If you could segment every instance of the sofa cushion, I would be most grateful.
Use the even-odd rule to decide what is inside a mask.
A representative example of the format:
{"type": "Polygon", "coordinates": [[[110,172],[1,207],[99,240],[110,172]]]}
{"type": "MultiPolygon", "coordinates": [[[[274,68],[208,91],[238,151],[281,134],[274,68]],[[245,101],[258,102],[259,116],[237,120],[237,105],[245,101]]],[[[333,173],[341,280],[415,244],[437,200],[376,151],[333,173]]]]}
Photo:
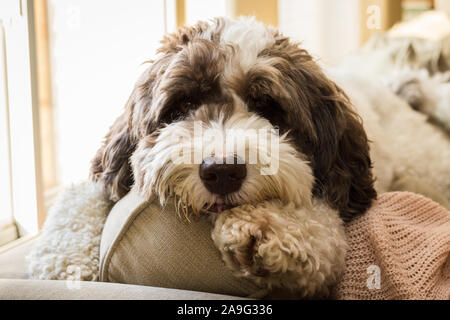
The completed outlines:
{"type": "MultiPolygon", "coordinates": [[[[431,200],[416,194],[405,192],[382,193],[369,211],[345,225],[350,248],[347,254],[345,271],[333,292],[332,297],[336,299],[450,299],[450,255],[450,236],[448,232],[450,225],[450,215],[447,210],[431,200]]],[[[261,297],[264,291],[243,279],[235,278],[222,262],[218,250],[214,247],[210,234],[211,227],[208,222],[200,219],[187,223],[177,217],[172,206],[161,209],[157,203],[143,201],[138,195],[131,193],[114,207],[106,223],[101,246],[101,279],[105,281],[129,283],[219,293],[231,295],[261,297]]],[[[270,297],[275,297],[271,291],[270,297]]],[[[288,294],[285,298],[291,298],[288,294]]]]}
{"type": "Polygon", "coordinates": [[[236,297],[199,292],[131,285],[93,282],[89,281],[81,282],[75,282],[60,280],[34,280],[12,279],[0,279],[0,300],[81,300],[140,300],[217,300],[240,299],[236,297]]]}
{"type": "Polygon", "coordinates": [[[132,191],[115,205],[109,215],[104,227],[100,249],[100,280],[105,281],[198,291],[238,296],[248,296],[257,297],[266,293],[252,282],[234,277],[232,273],[223,263],[219,252],[214,245],[211,236],[211,224],[203,218],[192,218],[190,222],[176,215],[172,205],[161,208],[158,202],[151,200],[147,203],[136,193],[132,191]]]}
{"type": "Polygon", "coordinates": [[[28,275],[26,257],[31,250],[35,242],[35,237],[29,237],[31,238],[20,239],[3,247],[1,247],[0,252],[0,279],[29,279],[28,275]]]}

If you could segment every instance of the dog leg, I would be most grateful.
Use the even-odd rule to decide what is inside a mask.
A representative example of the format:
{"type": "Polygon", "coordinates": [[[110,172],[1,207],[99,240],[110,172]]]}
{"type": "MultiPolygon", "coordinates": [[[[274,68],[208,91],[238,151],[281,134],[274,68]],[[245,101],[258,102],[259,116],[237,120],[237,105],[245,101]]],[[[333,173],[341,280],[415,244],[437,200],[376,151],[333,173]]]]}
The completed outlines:
{"type": "Polygon", "coordinates": [[[278,201],[262,202],[256,206],[250,205],[245,205],[225,211],[217,218],[212,235],[213,240],[220,251],[226,265],[235,271],[236,276],[246,277],[254,281],[259,285],[271,289],[281,288],[290,289],[301,296],[306,297],[327,295],[329,287],[337,280],[339,274],[343,271],[347,246],[343,224],[337,212],[322,204],[316,203],[313,209],[305,209],[295,208],[293,204],[283,205],[278,201]]]}

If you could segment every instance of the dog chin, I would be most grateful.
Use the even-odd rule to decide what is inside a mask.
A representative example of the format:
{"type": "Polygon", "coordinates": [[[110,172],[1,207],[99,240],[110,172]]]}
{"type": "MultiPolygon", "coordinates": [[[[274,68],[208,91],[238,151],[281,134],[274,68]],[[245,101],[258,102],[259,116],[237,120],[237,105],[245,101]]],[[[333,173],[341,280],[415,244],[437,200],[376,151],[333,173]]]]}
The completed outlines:
{"type": "Polygon", "coordinates": [[[191,214],[198,215],[210,215],[214,217],[221,214],[226,211],[247,204],[256,204],[261,202],[264,200],[262,198],[253,200],[248,199],[244,200],[239,196],[239,192],[236,192],[235,199],[241,199],[232,201],[226,196],[224,197],[217,195],[213,194],[205,200],[198,201],[194,203],[192,202],[182,200],[185,199],[192,199],[190,195],[179,197],[181,196],[175,196],[177,205],[176,206],[177,211],[178,215],[182,214],[188,218],[191,214]]]}
{"type": "Polygon", "coordinates": [[[214,203],[205,205],[203,208],[203,211],[207,213],[214,213],[219,214],[226,210],[232,209],[233,208],[239,206],[239,204],[228,204],[221,202],[216,202],[214,203]]]}

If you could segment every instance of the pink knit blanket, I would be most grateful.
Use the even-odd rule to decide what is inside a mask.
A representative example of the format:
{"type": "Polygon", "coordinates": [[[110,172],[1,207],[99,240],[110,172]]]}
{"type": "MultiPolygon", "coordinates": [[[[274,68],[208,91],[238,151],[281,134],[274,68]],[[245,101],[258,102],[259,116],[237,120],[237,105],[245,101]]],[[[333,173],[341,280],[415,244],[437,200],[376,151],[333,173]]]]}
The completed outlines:
{"type": "Polygon", "coordinates": [[[416,194],[404,192],[396,192],[382,194],[367,213],[349,223],[346,227],[350,249],[347,254],[346,263],[346,271],[334,291],[334,298],[339,299],[450,299],[450,212],[431,200],[416,194]]]}

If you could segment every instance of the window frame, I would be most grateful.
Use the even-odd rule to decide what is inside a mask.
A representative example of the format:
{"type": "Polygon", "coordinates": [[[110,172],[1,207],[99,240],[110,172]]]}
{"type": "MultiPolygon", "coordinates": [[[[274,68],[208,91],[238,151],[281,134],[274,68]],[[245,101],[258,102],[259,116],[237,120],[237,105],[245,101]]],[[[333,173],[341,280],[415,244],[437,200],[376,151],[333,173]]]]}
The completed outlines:
{"type": "Polygon", "coordinates": [[[37,98],[36,53],[34,31],[33,0],[3,0],[0,5],[2,33],[2,60],[3,98],[0,102],[0,108],[5,116],[4,129],[7,148],[7,167],[8,175],[7,179],[10,203],[9,210],[18,230],[18,236],[34,235],[38,233],[39,227],[43,224],[44,218],[41,171],[39,140],[39,111],[37,98]]]}

